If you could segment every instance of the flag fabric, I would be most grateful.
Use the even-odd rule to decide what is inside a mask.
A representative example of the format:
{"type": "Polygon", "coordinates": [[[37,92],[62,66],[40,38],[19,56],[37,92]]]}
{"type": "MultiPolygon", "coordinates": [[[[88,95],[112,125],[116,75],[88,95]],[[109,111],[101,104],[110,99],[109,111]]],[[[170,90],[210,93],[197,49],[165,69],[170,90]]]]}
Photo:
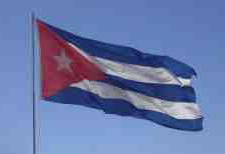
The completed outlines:
{"type": "Polygon", "coordinates": [[[160,56],[147,53],[143,53],[133,48],[110,44],[94,40],[84,38],[71,33],[48,24],[38,19],[37,23],[39,34],[39,40],[41,52],[42,86],[42,98],[45,100],[59,103],[80,105],[101,110],[108,114],[113,114],[134,117],[149,120],[167,127],[184,130],[198,131],[202,129],[202,116],[199,107],[196,103],[196,97],[195,92],[191,84],[192,77],[196,75],[195,69],[179,61],[167,56],[160,56]]]}

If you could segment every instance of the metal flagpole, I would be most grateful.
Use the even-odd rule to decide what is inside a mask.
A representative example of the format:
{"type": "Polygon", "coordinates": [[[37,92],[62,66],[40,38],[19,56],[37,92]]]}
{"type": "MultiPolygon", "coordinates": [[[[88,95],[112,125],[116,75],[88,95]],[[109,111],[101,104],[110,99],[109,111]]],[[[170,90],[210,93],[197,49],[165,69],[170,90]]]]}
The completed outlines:
{"type": "Polygon", "coordinates": [[[31,26],[32,32],[32,105],[33,111],[32,109],[33,113],[33,154],[37,154],[37,139],[36,124],[37,124],[36,119],[36,93],[35,88],[36,90],[35,81],[35,74],[36,76],[35,69],[36,71],[35,66],[36,66],[35,63],[36,62],[35,59],[35,16],[33,12],[32,11],[31,17],[32,15],[32,22],[31,26]]]}

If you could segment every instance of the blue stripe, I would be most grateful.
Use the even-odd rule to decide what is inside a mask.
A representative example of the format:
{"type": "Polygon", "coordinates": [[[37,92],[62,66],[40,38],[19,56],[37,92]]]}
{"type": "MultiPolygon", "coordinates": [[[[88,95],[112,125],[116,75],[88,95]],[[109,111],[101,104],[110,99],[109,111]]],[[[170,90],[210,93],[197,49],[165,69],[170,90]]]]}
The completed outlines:
{"type": "Polygon", "coordinates": [[[202,129],[202,118],[197,119],[193,120],[183,119],[185,120],[176,119],[168,115],[157,112],[139,109],[138,109],[134,106],[128,102],[120,99],[105,99],[98,96],[89,92],[82,90],[78,88],[74,88],[70,87],[61,92],[54,96],[52,96],[46,100],[60,103],[69,104],[80,105],[97,109],[103,110],[105,113],[110,114],[114,114],[124,116],[129,116],[138,118],[142,119],[146,119],[167,127],[183,130],[197,131],[202,129]]]}
{"type": "Polygon", "coordinates": [[[55,27],[44,23],[45,24],[53,31],[55,32],[67,41],[72,43],[82,49],[90,55],[108,59],[111,60],[125,63],[134,64],[145,66],[158,67],[163,67],[167,69],[172,72],[176,75],[185,78],[191,78],[193,75],[197,75],[196,74],[195,70],[191,67],[184,63],[167,56],[161,56],[144,53],[141,52],[133,48],[124,46],[115,45],[98,41],[84,38],[65,31],[61,29],[55,27]]]}
{"type": "Polygon", "coordinates": [[[99,82],[102,82],[107,83],[120,88],[126,90],[137,92],[148,96],[157,98],[170,101],[179,102],[183,102],[187,103],[188,102],[192,102],[192,103],[196,102],[196,97],[194,89],[192,87],[186,86],[182,87],[177,85],[155,84],[149,83],[143,83],[135,81],[123,79],[123,78],[118,77],[110,75],[107,75],[105,80],[99,80],[99,82]]]}

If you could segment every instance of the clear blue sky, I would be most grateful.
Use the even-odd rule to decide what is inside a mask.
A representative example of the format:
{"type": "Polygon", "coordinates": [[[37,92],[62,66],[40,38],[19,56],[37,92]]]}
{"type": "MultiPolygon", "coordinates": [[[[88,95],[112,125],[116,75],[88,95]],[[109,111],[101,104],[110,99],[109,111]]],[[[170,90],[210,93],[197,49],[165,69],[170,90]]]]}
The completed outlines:
{"type": "Polygon", "coordinates": [[[204,130],[200,132],[189,132],[179,131],[163,127],[148,121],[126,117],[111,115],[106,115],[99,111],[85,107],[57,104],[42,101],[38,102],[39,116],[39,126],[41,130],[40,145],[40,154],[60,154],[65,153],[72,154],[126,154],[199,154],[225,154],[225,119],[224,85],[225,71],[225,19],[225,2],[221,0],[169,0],[107,0],[38,0],[34,1],[26,0],[16,1],[9,0],[1,2],[0,9],[0,86],[0,154],[32,154],[32,110],[31,67],[32,61],[30,15],[32,9],[36,14],[36,16],[54,25],[83,36],[112,43],[131,46],[145,52],[171,56],[187,63],[194,67],[198,73],[198,77],[194,84],[196,88],[199,103],[205,118],[204,123],[204,130]]]}

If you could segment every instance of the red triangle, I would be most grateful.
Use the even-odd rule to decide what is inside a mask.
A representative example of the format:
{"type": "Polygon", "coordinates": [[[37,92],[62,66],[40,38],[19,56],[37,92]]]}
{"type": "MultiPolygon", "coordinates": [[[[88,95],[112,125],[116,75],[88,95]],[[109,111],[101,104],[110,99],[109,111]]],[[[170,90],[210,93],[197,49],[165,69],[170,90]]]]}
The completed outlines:
{"type": "Polygon", "coordinates": [[[63,39],[56,33],[54,32],[43,23],[41,21],[37,21],[38,28],[39,32],[40,46],[41,52],[42,86],[42,97],[49,97],[66,88],[73,83],[79,82],[85,79],[90,80],[99,80],[104,79],[105,75],[96,65],[83,56],[73,48],[63,39]],[[69,65],[72,71],[68,71],[64,69],[58,69],[59,65],[57,61],[54,57],[61,55],[62,49],[67,57],[72,60],[72,63],[69,65]]]}

